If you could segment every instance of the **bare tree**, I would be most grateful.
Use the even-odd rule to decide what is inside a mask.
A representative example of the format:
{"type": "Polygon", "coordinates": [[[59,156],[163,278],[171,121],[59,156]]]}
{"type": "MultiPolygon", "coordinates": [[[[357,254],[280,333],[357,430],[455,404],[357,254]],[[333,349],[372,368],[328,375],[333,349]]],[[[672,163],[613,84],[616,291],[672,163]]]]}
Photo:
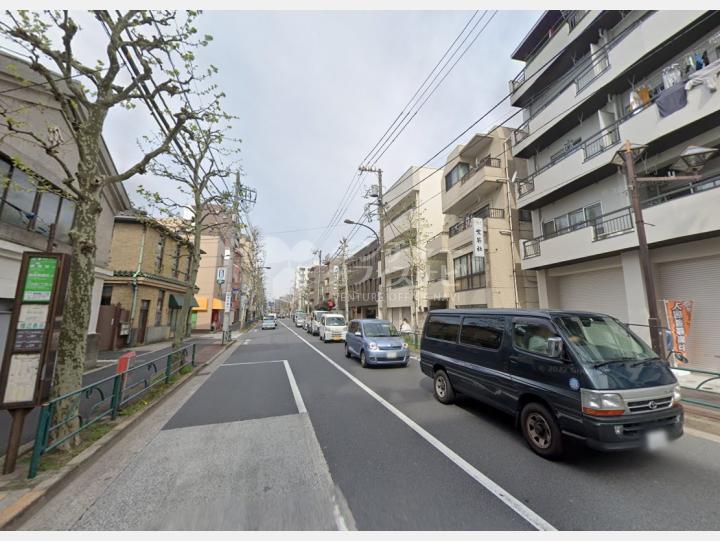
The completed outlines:
{"type": "MultiPolygon", "coordinates": [[[[120,172],[109,174],[101,167],[102,135],[109,112],[118,107],[134,108],[138,102],[152,103],[166,98],[172,103],[177,103],[177,98],[192,92],[193,76],[185,76],[173,63],[169,67],[167,58],[175,57],[183,70],[194,63],[193,49],[208,43],[209,36],[198,38],[193,24],[198,12],[150,11],[129,11],[112,13],[104,11],[91,11],[91,19],[105,31],[106,39],[99,51],[105,56],[92,66],[81,61],[75,51],[81,28],[68,11],[20,12],[6,11],[0,19],[0,32],[26,51],[30,58],[29,66],[58,103],[69,125],[71,153],[59,151],[65,137],[52,137],[23,123],[14,112],[0,110],[0,123],[13,136],[32,142],[54,162],[61,174],[61,185],[75,200],[75,219],[70,235],[72,254],[69,283],[65,301],[52,393],[56,397],[81,387],[86,347],[86,334],[90,318],[96,249],[96,226],[101,209],[101,193],[105,187],[143,173],[153,160],[168,150],[170,144],[184,126],[195,114],[181,107],[165,111],[171,118],[164,136],[133,165],[120,172]],[[137,69],[130,79],[122,74],[126,61],[137,69]]],[[[69,419],[74,417],[78,404],[63,404],[58,409],[58,414],[69,419]]],[[[69,433],[77,425],[75,420],[65,424],[60,432],[69,433]]]]}
{"type": "Polygon", "coordinates": [[[157,177],[169,180],[178,189],[179,197],[150,191],[141,186],[137,190],[146,199],[153,210],[172,219],[174,229],[185,236],[192,244],[190,256],[188,277],[184,300],[176,325],[173,342],[173,349],[178,349],[189,333],[189,318],[201,256],[201,236],[212,230],[222,235],[227,245],[232,245],[243,226],[238,212],[232,212],[235,202],[239,196],[236,175],[238,167],[234,160],[240,150],[234,145],[240,142],[225,135],[231,126],[224,124],[233,117],[223,112],[218,95],[206,109],[201,120],[186,124],[183,128],[183,145],[169,148],[167,153],[149,166],[149,171],[157,177]],[[229,188],[226,182],[228,178],[234,178],[235,189],[229,188]]]}

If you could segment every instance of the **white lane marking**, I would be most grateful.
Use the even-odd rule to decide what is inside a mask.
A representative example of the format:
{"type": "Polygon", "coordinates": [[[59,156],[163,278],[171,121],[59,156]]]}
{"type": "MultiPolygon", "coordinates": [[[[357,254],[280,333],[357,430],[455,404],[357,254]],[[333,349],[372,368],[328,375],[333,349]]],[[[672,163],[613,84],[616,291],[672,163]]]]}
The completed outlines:
{"type": "Polygon", "coordinates": [[[556,529],[536,513],[476,468],[398,409],[379,395],[357,378],[344,369],[329,357],[291,329],[283,324],[292,333],[366,392],[455,464],[534,527],[542,531],[555,531],[556,529]]]}
{"type": "Polygon", "coordinates": [[[348,531],[348,528],[344,518],[341,513],[339,507],[337,503],[334,503],[333,509],[334,517],[338,531],[348,531]]]}
{"type": "Polygon", "coordinates": [[[274,363],[283,362],[287,362],[283,360],[268,360],[266,361],[250,361],[246,362],[224,363],[218,366],[220,367],[229,366],[238,366],[256,364],[274,363]]]}
{"type": "Polygon", "coordinates": [[[296,405],[299,413],[307,413],[307,411],[298,387],[292,371],[290,366],[287,360],[283,361],[285,368],[296,405]]]}

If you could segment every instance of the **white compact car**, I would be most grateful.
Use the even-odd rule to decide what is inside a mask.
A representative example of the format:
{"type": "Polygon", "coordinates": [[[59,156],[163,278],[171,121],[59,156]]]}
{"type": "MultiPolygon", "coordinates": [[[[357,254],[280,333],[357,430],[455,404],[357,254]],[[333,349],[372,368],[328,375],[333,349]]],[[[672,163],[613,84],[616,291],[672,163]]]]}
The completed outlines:
{"type": "Polygon", "coordinates": [[[261,327],[261,330],[270,329],[276,329],[277,327],[277,323],[275,318],[270,315],[268,316],[263,316],[261,327]]]}
{"type": "Polygon", "coordinates": [[[334,341],[344,341],[346,336],[347,328],[347,324],[343,315],[334,313],[327,313],[322,315],[319,326],[319,337],[323,342],[334,341]]]}

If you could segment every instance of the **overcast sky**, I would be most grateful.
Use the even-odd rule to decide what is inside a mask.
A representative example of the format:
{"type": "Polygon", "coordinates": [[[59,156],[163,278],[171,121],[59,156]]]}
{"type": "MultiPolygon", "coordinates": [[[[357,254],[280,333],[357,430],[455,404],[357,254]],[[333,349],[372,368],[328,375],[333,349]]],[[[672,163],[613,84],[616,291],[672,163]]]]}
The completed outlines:
{"type": "MultiPolygon", "coordinates": [[[[350,232],[351,227],[342,223],[318,242],[363,157],[370,150],[467,23],[473,11],[295,12],[205,12],[198,21],[199,32],[215,36],[210,46],[200,52],[200,63],[219,67],[218,83],[227,96],[226,109],[240,118],[234,122],[234,136],[242,139],[243,182],[257,189],[257,203],[249,216],[264,234],[269,296],[274,298],[291,290],[295,265],[312,263],[312,251],[319,247],[326,254],[336,251],[339,239],[350,232]]],[[[506,94],[509,82],[523,66],[509,57],[541,12],[511,11],[499,12],[379,163],[388,187],[411,165],[421,165],[506,94]]],[[[138,157],[137,138],[154,131],[152,122],[140,108],[132,113],[118,107],[109,116],[105,137],[118,168],[128,167],[138,157]]],[[[84,52],[100,54],[105,38],[95,24],[83,25],[89,40],[84,52]]],[[[507,102],[472,131],[485,131],[514,111],[507,102]]],[[[138,183],[165,190],[171,189],[146,178],[126,181],[126,188],[133,200],[138,183]]],[[[365,202],[358,194],[342,217],[359,218],[365,202]]],[[[364,229],[350,240],[351,252],[369,241],[364,229]]],[[[441,166],[450,149],[429,165],[441,166]]],[[[456,144],[469,141],[470,133],[456,144]]]]}

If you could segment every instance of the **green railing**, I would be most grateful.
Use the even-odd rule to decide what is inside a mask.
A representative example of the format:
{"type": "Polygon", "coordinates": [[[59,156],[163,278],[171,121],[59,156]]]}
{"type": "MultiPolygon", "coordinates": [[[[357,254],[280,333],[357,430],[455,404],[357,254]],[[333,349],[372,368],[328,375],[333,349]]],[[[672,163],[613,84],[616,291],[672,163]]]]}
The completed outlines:
{"type": "Polygon", "coordinates": [[[116,419],[120,410],[159,384],[164,383],[169,384],[173,375],[189,364],[194,367],[196,355],[196,344],[193,343],[168,353],[160,357],[130,367],[125,371],[103,379],[44,403],[41,408],[30,464],[28,477],[32,479],[37,475],[41,457],[105,418],[116,419]],[[60,435],[58,431],[63,427],[77,421],[77,426],[67,434],[60,435]],[[90,405],[89,400],[96,394],[99,399],[90,405]],[[68,412],[62,419],[63,411],[68,412]]]}
{"type": "Polygon", "coordinates": [[[685,368],[683,367],[672,367],[672,370],[687,372],[693,374],[701,374],[700,379],[693,382],[693,385],[683,385],[683,381],[679,380],[682,389],[697,391],[705,394],[709,399],[713,394],[716,400],[707,400],[703,398],[683,396],[682,401],[688,403],[716,409],[720,409],[720,392],[716,392],[701,388],[711,381],[718,381],[720,384],[720,372],[716,372],[705,370],[685,368]]]}

